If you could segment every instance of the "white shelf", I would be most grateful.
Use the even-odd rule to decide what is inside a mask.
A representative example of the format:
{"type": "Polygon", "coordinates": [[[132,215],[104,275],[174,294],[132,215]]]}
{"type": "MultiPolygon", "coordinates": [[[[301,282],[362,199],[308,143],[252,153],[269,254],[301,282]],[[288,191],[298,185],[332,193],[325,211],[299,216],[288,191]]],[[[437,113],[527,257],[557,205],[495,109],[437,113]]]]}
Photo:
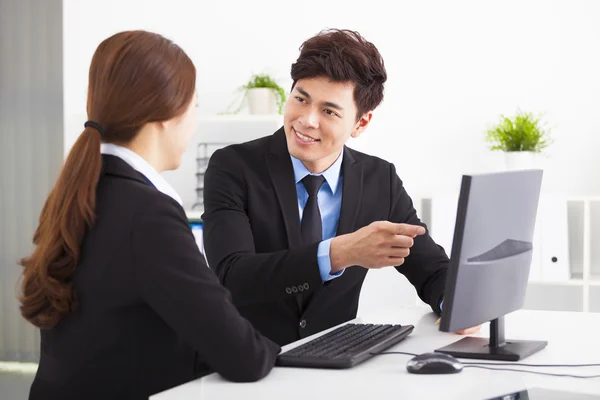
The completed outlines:
{"type": "MultiPolygon", "coordinates": [[[[587,283],[582,279],[572,279],[564,281],[530,281],[529,284],[535,285],[558,286],[582,286],[587,283]]],[[[596,278],[588,281],[587,282],[590,286],[600,286],[600,278],[596,278]]]]}
{"type": "Polygon", "coordinates": [[[283,116],[278,114],[262,115],[238,114],[226,114],[222,115],[201,115],[197,117],[198,129],[191,143],[227,143],[229,144],[245,142],[271,135],[283,126],[283,116]]]}
{"type": "Polygon", "coordinates": [[[25,374],[31,374],[36,372],[38,368],[38,363],[31,363],[9,362],[0,362],[0,372],[15,372],[25,374]]]}
{"type": "Polygon", "coordinates": [[[221,121],[228,122],[274,122],[283,121],[283,116],[278,114],[261,115],[241,114],[225,114],[221,115],[198,115],[198,121],[205,122],[217,122],[221,121]]]}
{"type": "Polygon", "coordinates": [[[600,196],[563,196],[565,197],[567,201],[591,201],[595,202],[596,201],[600,201],[600,196]]]}
{"type": "Polygon", "coordinates": [[[192,219],[193,220],[197,220],[201,219],[203,212],[202,210],[185,210],[186,216],[188,219],[188,220],[192,219]]]}
{"type": "Polygon", "coordinates": [[[570,280],[560,281],[529,281],[529,284],[534,285],[556,286],[583,286],[585,282],[584,281],[583,279],[568,279],[570,280]]]}

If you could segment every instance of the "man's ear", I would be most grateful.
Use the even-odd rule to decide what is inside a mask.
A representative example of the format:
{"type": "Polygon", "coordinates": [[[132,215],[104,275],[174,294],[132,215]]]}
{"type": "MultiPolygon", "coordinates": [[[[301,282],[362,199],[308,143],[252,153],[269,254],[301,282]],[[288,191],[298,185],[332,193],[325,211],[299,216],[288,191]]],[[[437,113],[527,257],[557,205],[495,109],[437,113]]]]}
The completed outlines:
{"type": "Polygon", "coordinates": [[[353,131],[351,135],[354,138],[358,138],[366,129],[370,122],[372,118],[373,113],[372,111],[368,111],[368,112],[362,115],[357,122],[353,131]]]}

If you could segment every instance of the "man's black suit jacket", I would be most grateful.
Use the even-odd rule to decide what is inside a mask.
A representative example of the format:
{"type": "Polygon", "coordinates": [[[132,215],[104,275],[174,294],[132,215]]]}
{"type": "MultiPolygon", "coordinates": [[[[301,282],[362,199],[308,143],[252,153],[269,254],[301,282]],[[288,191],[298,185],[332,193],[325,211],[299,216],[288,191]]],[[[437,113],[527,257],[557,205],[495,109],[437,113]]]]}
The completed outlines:
{"type": "Polygon", "coordinates": [[[55,328],[41,330],[41,356],[38,370],[30,391],[30,399],[147,399],[149,395],[162,391],[212,371],[234,381],[252,381],[265,376],[273,366],[280,347],[259,334],[248,321],[242,318],[231,301],[229,294],[206,264],[188,224],[183,208],[175,201],[149,185],[147,179],[116,156],[103,155],[103,167],[97,189],[96,222],[84,239],[79,262],[75,269],[73,283],[78,299],[78,308],[58,323],[55,328]]]}
{"type": "MultiPolygon", "coordinates": [[[[233,302],[241,313],[265,335],[282,346],[356,317],[360,291],[368,269],[356,266],[347,268],[341,276],[324,284],[321,279],[317,259],[318,244],[301,245],[300,219],[294,174],[284,132],[282,128],[273,135],[242,144],[231,145],[212,154],[206,173],[204,185],[204,243],[209,266],[216,271],[221,281],[232,293],[233,302]],[[296,296],[309,294],[311,299],[302,311],[296,296]]],[[[388,220],[393,222],[425,225],[418,218],[412,202],[395,170],[393,164],[345,147],[342,164],[343,182],[342,203],[337,235],[351,233],[375,221],[388,220]]],[[[408,278],[423,301],[429,304],[436,313],[440,313],[439,307],[445,285],[448,259],[443,249],[426,234],[416,238],[410,254],[397,270],[408,278]]]]}

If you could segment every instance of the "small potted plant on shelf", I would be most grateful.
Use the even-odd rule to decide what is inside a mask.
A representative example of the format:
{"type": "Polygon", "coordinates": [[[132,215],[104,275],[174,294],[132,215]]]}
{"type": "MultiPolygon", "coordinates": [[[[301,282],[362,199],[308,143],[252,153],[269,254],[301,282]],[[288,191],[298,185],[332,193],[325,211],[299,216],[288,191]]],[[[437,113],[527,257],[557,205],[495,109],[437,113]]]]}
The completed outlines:
{"type": "MultiPolygon", "coordinates": [[[[286,99],[286,95],[284,89],[270,76],[266,74],[257,74],[252,76],[246,84],[239,88],[239,91],[243,93],[243,97],[239,106],[233,113],[237,114],[247,105],[251,115],[283,114],[283,109],[286,99]]],[[[228,110],[237,102],[237,98],[228,109],[228,110]]]]}
{"type": "Polygon", "coordinates": [[[499,150],[505,152],[506,170],[513,170],[539,168],[537,160],[537,155],[547,148],[551,142],[549,135],[549,131],[544,129],[540,124],[540,118],[535,116],[531,113],[518,111],[514,118],[509,118],[502,115],[498,124],[487,131],[485,139],[491,145],[490,150],[499,150]]]}

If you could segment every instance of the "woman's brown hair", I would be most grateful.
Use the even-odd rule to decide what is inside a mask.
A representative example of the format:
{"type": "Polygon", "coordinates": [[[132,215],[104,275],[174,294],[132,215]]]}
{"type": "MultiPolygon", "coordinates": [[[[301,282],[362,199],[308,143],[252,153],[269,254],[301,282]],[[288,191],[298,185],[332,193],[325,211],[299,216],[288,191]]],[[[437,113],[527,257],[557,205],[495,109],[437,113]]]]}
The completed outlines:
{"type": "Polygon", "coordinates": [[[144,31],[129,31],[116,34],[103,41],[96,50],[90,66],[87,105],[88,119],[100,125],[100,130],[88,124],[72,147],[55,185],[45,202],[33,240],[35,248],[32,254],[19,262],[23,267],[22,294],[19,298],[22,316],[36,326],[42,328],[51,328],[76,308],[77,300],[72,279],[80,257],[81,244],[88,230],[94,225],[95,217],[96,189],[102,166],[100,150],[101,142],[123,144],[129,143],[146,123],[169,120],[181,115],[193,99],[195,91],[196,70],[192,62],[182,49],[169,40],[157,34],[144,31]]]}

